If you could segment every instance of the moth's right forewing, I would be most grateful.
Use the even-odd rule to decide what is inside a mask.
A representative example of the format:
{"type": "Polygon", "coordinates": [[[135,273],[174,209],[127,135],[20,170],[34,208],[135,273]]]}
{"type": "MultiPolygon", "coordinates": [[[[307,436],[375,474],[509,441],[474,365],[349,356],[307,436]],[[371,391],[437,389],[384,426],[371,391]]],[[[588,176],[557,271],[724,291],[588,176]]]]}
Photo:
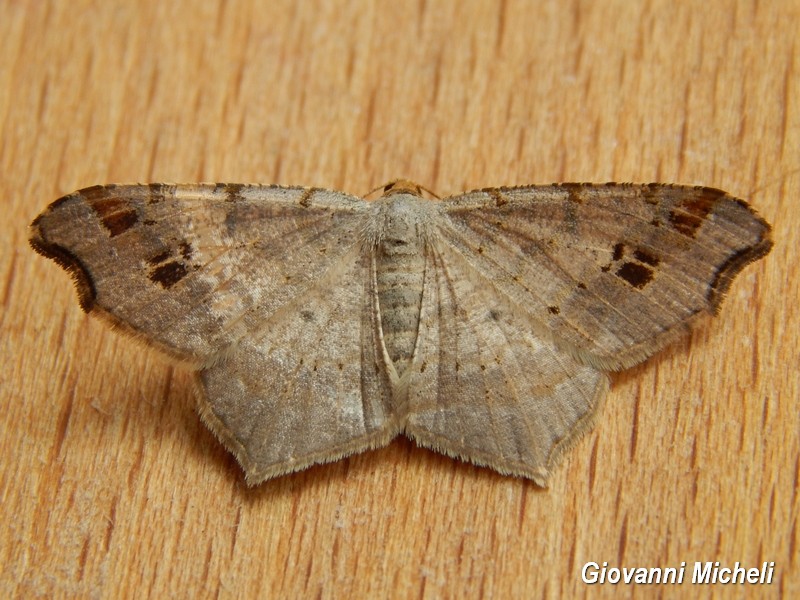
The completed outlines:
{"type": "Polygon", "coordinates": [[[714,312],[733,278],[747,264],[766,254],[771,247],[770,226],[743,202],[715,189],[668,185],[569,185],[480,190],[444,202],[449,225],[442,228],[442,237],[505,296],[528,313],[543,335],[548,335],[563,348],[600,369],[611,370],[626,368],[643,360],[686,331],[699,315],[714,312]]]}

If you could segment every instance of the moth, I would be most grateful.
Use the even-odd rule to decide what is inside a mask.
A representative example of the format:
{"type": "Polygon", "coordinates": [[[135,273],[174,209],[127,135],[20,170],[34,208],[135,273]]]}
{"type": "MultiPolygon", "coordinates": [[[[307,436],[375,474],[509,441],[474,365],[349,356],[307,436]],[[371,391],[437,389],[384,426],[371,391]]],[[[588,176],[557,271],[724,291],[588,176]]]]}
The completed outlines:
{"type": "Polygon", "coordinates": [[[401,433],[425,447],[543,485],[563,455],[592,425],[609,385],[608,373],[638,364],[687,331],[703,315],[715,313],[736,274],[771,250],[770,226],[743,201],[713,188],[658,184],[561,184],[477,190],[439,200],[409,180],[387,183],[380,198],[369,201],[340,192],[315,188],[231,184],[94,186],[54,201],[30,226],[31,247],[65,268],[74,278],[82,308],[195,370],[201,418],[242,465],[250,484],[386,444],[401,433]]]}

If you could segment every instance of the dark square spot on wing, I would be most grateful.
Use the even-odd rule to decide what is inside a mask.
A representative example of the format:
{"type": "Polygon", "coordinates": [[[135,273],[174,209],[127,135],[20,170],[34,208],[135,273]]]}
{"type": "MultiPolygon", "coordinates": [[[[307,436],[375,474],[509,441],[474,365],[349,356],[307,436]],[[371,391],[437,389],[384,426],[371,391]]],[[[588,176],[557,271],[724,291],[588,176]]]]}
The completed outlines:
{"type": "Polygon", "coordinates": [[[150,279],[154,282],[159,283],[163,288],[168,289],[177,283],[187,275],[188,271],[185,265],[177,261],[173,261],[154,268],[150,275],[150,279]]]}
{"type": "Polygon", "coordinates": [[[626,262],[616,271],[616,275],[627,282],[635,288],[640,289],[644,288],[653,278],[653,272],[649,267],[636,263],[630,262],[626,262]]]}

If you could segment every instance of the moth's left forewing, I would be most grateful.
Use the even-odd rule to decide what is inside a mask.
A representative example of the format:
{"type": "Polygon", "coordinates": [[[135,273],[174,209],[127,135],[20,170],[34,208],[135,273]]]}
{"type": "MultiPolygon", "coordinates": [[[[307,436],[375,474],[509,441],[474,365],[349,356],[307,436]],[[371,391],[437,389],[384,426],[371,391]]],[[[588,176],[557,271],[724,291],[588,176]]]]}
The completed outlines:
{"type": "Polygon", "coordinates": [[[210,364],[220,352],[258,328],[264,321],[340,264],[342,257],[360,244],[358,236],[368,204],[347,194],[316,189],[253,185],[208,184],[176,185],[153,184],[97,186],[81,190],[56,201],[32,223],[30,241],[35,250],[57,261],[74,276],[83,308],[177,359],[197,365],[210,364]]]}
{"type": "Polygon", "coordinates": [[[445,200],[443,209],[448,218],[440,236],[472,264],[476,272],[540,324],[540,334],[549,331],[555,344],[594,365],[606,369],[622,369],[644,360],[686,330],[699,315],[715,311],[733,278],[744,266],[766,254],[771,247],[770,226],[745,203],[718,190],[688,186],[611,184],[565,184],[482,190],[445,200]]]}

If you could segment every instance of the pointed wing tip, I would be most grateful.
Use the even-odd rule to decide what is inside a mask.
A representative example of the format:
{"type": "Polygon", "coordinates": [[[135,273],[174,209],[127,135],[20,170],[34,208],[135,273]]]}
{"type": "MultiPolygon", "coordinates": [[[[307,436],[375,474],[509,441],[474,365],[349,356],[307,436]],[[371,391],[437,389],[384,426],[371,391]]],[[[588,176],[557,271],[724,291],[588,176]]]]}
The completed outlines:
{"type": "Polygon", "coordinates": [[[774,244],[771,235],[771,227],[765,220],[757,219],[763,224],[764,228],[761,236],[755,244],[745,247],[730,255],[716,270],[708,289],[707,297],[711,314],[715,314],[719,312],[721,304],[736,276],[748,265],[768,255],[772,249],[774,244]]]}
{"type": "Polygon", "coordinates": [[[32,222],[30,229],[29,243],[33,250],[41,255],[54,261],[71,275],[77,291],[81,308],[87,313],[91,311],[95,305],[96,295],[96,288],[89,271],[79,258],[67,249],[60,245],[48,242],[40,226],[41,219],[47,213],[43,213],[32,222]]]}

